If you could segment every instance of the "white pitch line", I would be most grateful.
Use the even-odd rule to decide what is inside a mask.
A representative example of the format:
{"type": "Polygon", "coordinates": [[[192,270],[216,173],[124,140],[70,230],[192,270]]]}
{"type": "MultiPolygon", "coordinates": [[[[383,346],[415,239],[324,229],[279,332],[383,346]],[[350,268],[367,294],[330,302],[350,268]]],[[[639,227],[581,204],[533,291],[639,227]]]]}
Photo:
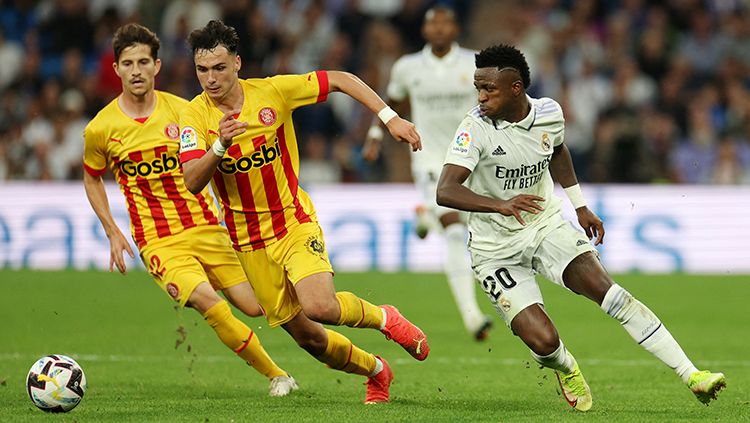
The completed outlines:
{"type": "MultiPolygon", "coordinates": [[[[115,362],[138,363],[149,363],[172,362],[175,358],[189,360],[194,359],[198,362],[233,362],[238,359],[229,353],[225,355],[207,355],[187,353],[166,356],[148,355],[108,355],[77,353],[66,353],[71,357],[82,362],[115,362]]],[[[480,366],[497,365],[512,366],[523,365],[537,366],[532,359],[523,359],[504,357],[461,357],[430,357],[428,362],[443,365],[475,365],[480,366]]],[[[659,367],[663,365],[655,359],[630,360],[599,358],[584,358],[578,360],[581,364],[597,366],[638,367],[659,367]]],[[[750,367],[750,360],[706,360],[696,362],[702,366],[717,368],[728,367],[750,367]]],[[[29,353],[0,353],[0,361],[11,360],[23,360],[32,361],[46,354],[30,354],[29,353]]],[[[277,359],[280,363],[304,363],[310,361],[308,357],[301,357],[277,359]]],[[[419,363],[411,358],[396,358],[389,361],[400,366],[419,363]]]]}

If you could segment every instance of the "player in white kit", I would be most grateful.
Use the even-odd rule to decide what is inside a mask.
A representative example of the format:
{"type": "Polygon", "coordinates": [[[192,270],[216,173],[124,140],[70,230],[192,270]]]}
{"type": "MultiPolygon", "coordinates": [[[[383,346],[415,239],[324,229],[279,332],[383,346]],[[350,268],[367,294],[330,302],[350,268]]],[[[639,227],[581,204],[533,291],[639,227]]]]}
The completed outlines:
{"type": "Polygon", "coordinates": [[[566,349],[545,310],[535,274],[540,273],[547,279],[596,302],[609,315],[619,321],[635,341],[675,371],[701,402],[708,404],[726,384],[724,374],[697,370],[676,341],[654,313],[611,279],[598,260],[598,254],[582,233],[561,217],[560,200],[553,196],[553,179],[561,184],[576,211],[578,222],[596,246],[604,240],[603,222],[588,209],[577,181],[568,149],[563,142],[564,120],[560,104],[549,98],[532,99],[525,93],[530,83],[528,65],[522,53],[513,46],[501,45],[488,48],[476,55],[474,84],[478,92],[478,105],[469,112],[460,125],[449,148],[438,184],[437,201],[440,205],[468,211],[469,243],[473,268],[491,302],[515,334],[530,348],[533,358],[543,366],[554,369],[566,400],[576,410],[585,411],[592,407],[591,392],[574,357],[566,349]]]}
{"type": "MultiPolygon", "coordinates": [[[[446,254],[444,269],[453,295],[467,331],[480,341],[486,338],[493,322],[480,311],[476,297],[475,282],[466,253],[466,226],[457,211],[438,206],[435,200],[435,193],[445,154],[456,127],[461,121],[466,111],[476,104],[476,96],[473,84],[474,65],[473,60],[474,52],[460,47],[456,42],[460,30],[454,12],[445,6],[436,6],[426,12],[422,33],[427,42],[422,51],[401,57],[393,66],[387,92],[390,104],[403,115],[405,107],[410,106],[411,117],[423,140],[423,151],[411,156],[412,175],[425,207],[422,215],[418,216],[417,233],[423,239],[427,234],[427,221],[439,221],[446,241],[446,254]]],[[[369,132],[363,155],[369,161],[377,158],[383,131],[375,120],[369,132]]]]}

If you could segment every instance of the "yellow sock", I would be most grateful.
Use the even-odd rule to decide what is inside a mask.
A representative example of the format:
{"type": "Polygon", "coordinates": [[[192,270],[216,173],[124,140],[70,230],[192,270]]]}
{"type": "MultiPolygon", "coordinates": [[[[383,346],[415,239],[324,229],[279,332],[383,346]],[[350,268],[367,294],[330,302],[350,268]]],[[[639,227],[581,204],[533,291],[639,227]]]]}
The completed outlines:
{"type": "Polygon", "coordinates": [[[341,312],[338,325],[343,325],[351,327],[380,329],[383,322],[383,313],[381,308],[366,301],[349,292],[337,292],[336,297],[339,303],[341,312]]]}
{"type": "Polygon", "coordinates": [[[366,376],[371,375],[375,369],[376,365],[376,359],[374,355],[363,350],[357,347],[346,337],[336,332],[326,329],[328,337],[328,344],[324,353],[316,358],[333,369],[355,374],[366,376]]]}
{"type": "Polygon", "coordinates": [[[226,301],[222,300],[207,310],[204,317],[210,326],[214,329],[221,341],[260,373],[270,379],[279,376],[287,376],[286,372],[276,365],[262,346],[256,334],[246,325],[233,315],[226,301]]]}

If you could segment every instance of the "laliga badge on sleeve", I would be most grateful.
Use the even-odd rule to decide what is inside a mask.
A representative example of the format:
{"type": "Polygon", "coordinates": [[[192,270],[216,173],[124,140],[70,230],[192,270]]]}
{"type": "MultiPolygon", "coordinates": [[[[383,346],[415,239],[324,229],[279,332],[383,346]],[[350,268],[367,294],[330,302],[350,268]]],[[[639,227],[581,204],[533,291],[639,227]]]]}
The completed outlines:
{"type": "Polygon", "coordinates": [[[180,136],[180,151],[183,152],[193,150],[197,148],[197,134],[195,129],[191,127],[187,126],[182,129],[180,136]]]}
{"type": "Polygon", "coordinates": [[[455,139],[450,149],[455,153],[467,155],[469,151],[469,147],[471,143],[471,134],[466,130],[462,130],[457,134],[455,139]]]}

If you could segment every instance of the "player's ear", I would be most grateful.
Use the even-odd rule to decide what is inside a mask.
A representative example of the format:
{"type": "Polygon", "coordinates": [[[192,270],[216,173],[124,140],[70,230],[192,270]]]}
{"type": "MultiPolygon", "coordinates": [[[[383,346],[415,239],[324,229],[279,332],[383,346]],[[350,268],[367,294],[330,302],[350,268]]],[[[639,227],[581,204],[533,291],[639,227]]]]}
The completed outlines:
{"type": "Polygon", "coordinates": [[[161,60],[157,58],[156,60],[155,58],[155,71],[154,76],[158,75],[160,71],[161,65],[161,60]]]}
{"type": "Polygon", "coordinates": [[[239,72],[241,68],[242,60],[241,62],[241,57],[238,55],[236,55],[235,68],[235,72],[239,72]]]}

